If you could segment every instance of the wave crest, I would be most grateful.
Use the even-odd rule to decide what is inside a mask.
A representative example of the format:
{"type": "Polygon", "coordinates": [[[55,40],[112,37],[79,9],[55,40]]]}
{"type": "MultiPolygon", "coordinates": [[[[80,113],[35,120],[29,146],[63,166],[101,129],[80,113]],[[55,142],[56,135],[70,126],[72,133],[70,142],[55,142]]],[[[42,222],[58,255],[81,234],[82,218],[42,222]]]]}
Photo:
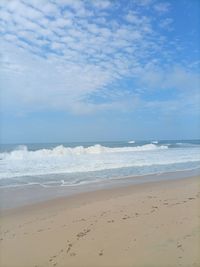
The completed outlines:
{"type": "Polygon", "coordinates": [[[19,160],[22,159],[26,159],[27,157],[34,158],[42,157],[43,158],[57,156],[57,157],[66,156],[78,155],[89,154],[93,154],[114,153],[135,152],[146,151],[153,150],[168,149],[168,146],[164,145],[160,146],[158,146],[154,144],[148,144],[140,146],[130,147],[114,147],[116,148],[106,147],[99,144],[95,144],[97,145],[87,147],[79,146],[73,148],[71,147],[66,147],[62,145],[56,147],[52,149],[41,149],[34,151],[29,151],[27,147],[25,146],[18,146],[17,149],[10,152],[2,153],[0,153],[1,159],[8,159],[6,160],[13,159],[19,160]]]}

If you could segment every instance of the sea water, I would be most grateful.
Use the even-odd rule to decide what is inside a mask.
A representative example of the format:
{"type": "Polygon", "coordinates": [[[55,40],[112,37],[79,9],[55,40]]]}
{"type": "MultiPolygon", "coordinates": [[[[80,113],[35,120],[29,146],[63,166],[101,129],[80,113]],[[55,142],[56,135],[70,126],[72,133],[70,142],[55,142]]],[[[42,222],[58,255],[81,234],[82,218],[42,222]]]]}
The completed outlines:
{"type": "Polygon", "coordinates": [[[70,143],[50,144],[31,144],[1,145],[0,156],[0,187],[9,187],[39,184],[44,187],[55,186],[70,186],[100,182],[112,179],[122,179],[129,176],[135,176],[189,170],[200,168],[200,140],[156,140],[144,141],[126,140],[128,141],[110,142],[70,143]]]}

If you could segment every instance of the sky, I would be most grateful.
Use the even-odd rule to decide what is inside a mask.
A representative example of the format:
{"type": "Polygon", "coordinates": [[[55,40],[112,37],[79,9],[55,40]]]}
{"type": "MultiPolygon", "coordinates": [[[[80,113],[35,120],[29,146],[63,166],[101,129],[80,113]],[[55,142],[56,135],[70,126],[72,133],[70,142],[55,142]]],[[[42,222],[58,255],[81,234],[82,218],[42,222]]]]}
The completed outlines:
{"type": "Polygon", "coordinates": [[[0,135],[2,143],[61,142],[84,141],[106,141],[144,139],[187,139],[200,138],[200,28],[200,0],[122,0],[0,0],[0,94],[1,110],[0,135]]]}

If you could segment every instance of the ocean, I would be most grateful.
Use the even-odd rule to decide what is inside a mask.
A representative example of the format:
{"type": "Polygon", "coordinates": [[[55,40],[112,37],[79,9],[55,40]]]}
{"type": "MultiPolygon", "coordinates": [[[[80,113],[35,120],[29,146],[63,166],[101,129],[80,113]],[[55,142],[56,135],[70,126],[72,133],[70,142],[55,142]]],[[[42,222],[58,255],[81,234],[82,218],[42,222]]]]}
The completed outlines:
{"type": "Polygon", "coordinates": [[[56,143],[31,144],[1,145],[0,152],[0,187],[15,187],[33,185],[41,185],[42,187],[65,186],[72,186],[95,183],[101,182],[114,179],[121,179],[132,176],[141,176],[151,174],[156,174],[188,170],[192,170],[200,168],[200,140],[156,140],[140,141],[128,140],[130,141],[108,142],[67,143],[58,144],[56,143]]]}

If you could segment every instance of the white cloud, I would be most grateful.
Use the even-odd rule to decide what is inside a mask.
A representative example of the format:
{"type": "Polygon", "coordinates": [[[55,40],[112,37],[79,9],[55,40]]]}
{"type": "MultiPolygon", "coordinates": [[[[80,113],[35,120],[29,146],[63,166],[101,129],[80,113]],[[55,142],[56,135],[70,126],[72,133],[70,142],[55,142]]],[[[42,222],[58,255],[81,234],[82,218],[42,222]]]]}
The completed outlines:
{"type": "Polygon", "coordinates": [[[141,16],[141,15],[134,11],[129,11],[128,14],[125,15],[125,19],[130,23],[134,24],[138,27],[141,26],[139,27],[145,26],[149,26],[150,22],[150,19],[145,16],[141,16]]]}
{"type": "MultiPolygon", "coordinates": [[[[169,88],[173,87],[177,90],[184,90],[196,82],[196,74],[189,72],[184,68],[175,68],[170,71],[165,67],[161,68],[163,61],[169,58],[166,41],[163,37],[155,28],[153,23],[154,17],[143,15],[140,9],[150,7],[161,13],[169,11],[169,4],[164,2],[158,3],[154,0],[132,1],[135,8],[127,11],[113,1],[89,1],[59,0],[55,1],[39,0],[11,0],[8,4],[4,0],[1,4],[0,25],[2,29],[1,44],[2,62],[1,66],[3,74],[1,78],[2,94],[4,101],[4,105],[12,109],[34,110],[41,109],[60,109],[79,113],[97,110],[134,107],[133,103],[140,102],[141,106],[147,105],[136,98],[134,91],[128,95],[122,88],[112,91],[113,96],[106,99],[101,103],[95,102],[95,97],[89,101],[90,96],[101,95],[108,95],[112,84],[125,78],[131,78],[144,87],[153,88],[169,88]],[[112,15],[113,10],[118,12],[116,18],[112,15]],[[117,94],[122,90],[123,95],[117,94]],[[115,99],[114,95],[119,95],[115,99]]],[[[159,21],[161,27],[168,27],[172,22],[171,18],[159,21]]]]}
{"type": "Polygon", "coordinates": [[[134,0],[134,2],[141,6],[148,7],[150,6],[148,5],[150,5],[155,1],[153,0],[134,0]]]}
{"type": "Polygon", "coordinates": [[[49,16],[57,16],[61,15],[60,12],[60,11],[56,4],[55,4],[48,2],[43,5],[42,6],[41,10],[43,11],[44,15],[49,16]]]}
{"type": "Polygon", "coordinates": [[[160,27],[165,29],[172,30],[173,28],[172,27],[173,19],[169,18],[165,18],[167,19],[163,19],[160,23],[160,27]]]}
{"type": "Polygon", "coordinates": [[[163,13],[164,13],[168,12],[170,8],[170,4],[167,2],[159,2],[161,3],[157,3],[154,5],[154,9],[158,12],[162,14],[163,13]]]}
{"type": "Polygon", "coordinates": [[[200,79],[199,74],[192,71],[188,70],[184,67],[176,65],[174,65],[167,69],[153,68],[147,68],[145,72],[144,71],[143,76],[141,80],[144,84],[150,88],[155,90],[162,89],[167,89],[180,90],[184,92],[197,92],[200,87],[200,79]]]}
{"type": "Polygon", "coordinates": [[[92,4],[96,7],[102,9],[103,9],[107,8],[111,6],[111,1],[104,0],[98,1],[99,0],[96,0],[92,1],[92,4]]]}

